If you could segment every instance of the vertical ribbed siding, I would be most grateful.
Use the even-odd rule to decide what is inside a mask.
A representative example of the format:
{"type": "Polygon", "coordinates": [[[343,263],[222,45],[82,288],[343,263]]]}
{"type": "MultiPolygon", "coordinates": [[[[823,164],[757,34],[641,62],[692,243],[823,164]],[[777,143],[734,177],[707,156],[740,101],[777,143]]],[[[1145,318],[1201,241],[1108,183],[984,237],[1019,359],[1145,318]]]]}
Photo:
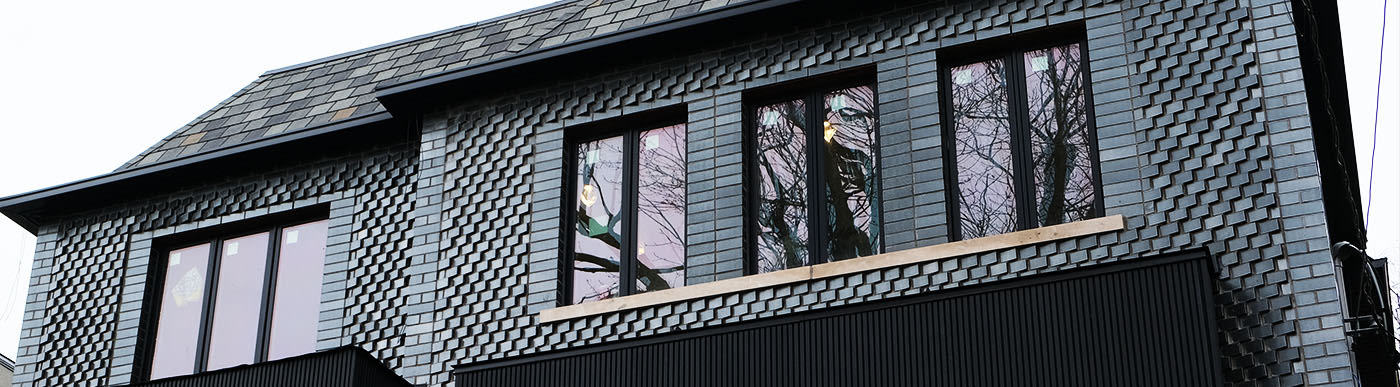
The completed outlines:
{"type": "Polygon", "coordinates": [[[338,349],[258,364],[241,366],[189,376],[164,379],[133,385],[145,387],[310,387],[348,387],[411,386],[363,350],[355,347],[343,347],[338,349]]]}
{"type": "Polygon", "coordinates": [[[938,385],[983,386],[1035,385],[1046,386],[1203,386],[1220,384],[1213,324],[1212,274],[1204,255],[1154,259],[1077,272],[990,285],[985,287],[821,313],[802,314],[716,330],[697,331],[459,369],[455,379],[459,387],[512,385],[517,386],[763,386],[938,385]]]}

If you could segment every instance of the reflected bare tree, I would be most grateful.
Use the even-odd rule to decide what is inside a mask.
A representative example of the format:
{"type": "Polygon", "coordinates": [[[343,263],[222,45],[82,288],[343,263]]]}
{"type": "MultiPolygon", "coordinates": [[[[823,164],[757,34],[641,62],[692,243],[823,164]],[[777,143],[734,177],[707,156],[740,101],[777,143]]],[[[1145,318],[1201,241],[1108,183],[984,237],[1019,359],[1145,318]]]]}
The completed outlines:
{"type": "Polygon", "coordinates": [[[953,68],[952,75],[952,110],[957,171],[960,226],[963,238],[972,238],[1009,232],[1015,229],[1015,205],[1011,148],[1011,131],[1005,65],[1005,60],[993,60],[953,68]]]}
{"type": "Polygon", "coordinates": [[[1085,92],[1083,87],[1079,46],[1075,44],[1026,53],[1027,81],[1027,93],[1031,126],[1030,130],[1037,195],[1036,211],[1040,225],[1050,225],[1088,218],[1092,213],[1095,198],[1092,177],[1091,151],[1088,129],[1085,92]]]}
{"type": "MultiPolygon", "coordinates": [[[[621,208],[621,202],[624,144],[621,136],[582,144],[578,148],[579,190],[576,194],[575,245],[573,253],[575,278],[575,303],[610,298],[620,294],[623,220],[630,210],[621,208]]],[[[638,254],[649,250],[650,260],[635,259],[637,291],[664,290],[684,283],[685,146],[685,126],[675,126],[644,132],[640,139],[647,142],[650,135],[659,137],[638,146],[639,154],[637,212],[639,224],[648,228],[637,231],[638,254]]]]}
{"type": "Polygon", "coordinates": [[[838,91],[825,96],[826,134],[824,164],[829,234],[828,254],[835,260],[871,255],[877,252],[879,229],[878,212],[878,174],[874,173],[877,120],[873,87],[857,87],[838,91]]]}
{"type": "Polygon", "coordinates": [[[1087,218],[1092,215],[1096,195],[1092,175],[1092,151],[1079,45],[1074,44],[1024,53],[1018,60],[1026,77],[1024,100],[1010,101],[1007,61],[1001,58],[952,68],[951,94],[956,163],[958,175],[959,222],[964,239],[1015,231],[1016,226],[1016,189],[1027,189],[1034,193],[1033,220],[1037,225],[1050,225],[1087,218]],[[1030,170],[1019,171],[1013,166],[1012,147],[1013,138],[1028,139],[1030,170]],[[1011,112],[1012,107],[1024,109],[1029,122],[1012,125],[1011,112]],[[1014,181],[1017,172],[1029,174],[1032,187],[1016,187],[1014,181]]]}
{"type": "Polygon", "coordinates": [[[757,215],[759,224],[758,255],[759,272],[766,272],[805,265],[808,261],[806,246],[808,237],[807,218],[808,214],[806,177],[807,169],[805,134],[807,123],[805,102],[798,100],[761,107],[755,113],[760,122],[756,143],[757,148],[761,198],[757,215]]]}

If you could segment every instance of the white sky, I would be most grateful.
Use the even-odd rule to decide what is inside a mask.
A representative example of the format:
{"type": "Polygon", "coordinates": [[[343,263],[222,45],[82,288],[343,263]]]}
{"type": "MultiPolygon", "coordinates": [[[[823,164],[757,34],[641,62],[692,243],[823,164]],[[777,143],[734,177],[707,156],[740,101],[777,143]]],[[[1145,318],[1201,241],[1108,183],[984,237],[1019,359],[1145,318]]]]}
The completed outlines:
{"type": "MultiPolygon", "coordinates": [[[[255,79],[265,71],[476,21],[548,3],[548,0],[502,1],[455,1],[401,0],[390,3],[361,0],[323,1],[284,1],[248,0],[237,2],[173,1],[59,1],[11,1],[0,3],[0,52],[6,53],[0,64],[0,197],[17,194],[107,173],[255,79]]],[[[1346,0],[1342,6],[1347,71],[1361,176],[1367,177],[1372,115],[1375,105],[1381,0],[1346,0]]],[[[0,215],[0,354],[14,357],[35,237],[0,215]]],[[[1383,152],[1400,144],[1400,33],[1400,4],[1391,4],[1379,141],[1378,171],[1400,168],[1400,152],[1383,152]]],[[[1400,256],[1400,202],[1376,202],[1371,215],[1372,256],[1400,256]]],[[[1400,179],[1392,172],[1378,176],[1374,193],[1379,197],[1400,195],[1400,179]]]]}

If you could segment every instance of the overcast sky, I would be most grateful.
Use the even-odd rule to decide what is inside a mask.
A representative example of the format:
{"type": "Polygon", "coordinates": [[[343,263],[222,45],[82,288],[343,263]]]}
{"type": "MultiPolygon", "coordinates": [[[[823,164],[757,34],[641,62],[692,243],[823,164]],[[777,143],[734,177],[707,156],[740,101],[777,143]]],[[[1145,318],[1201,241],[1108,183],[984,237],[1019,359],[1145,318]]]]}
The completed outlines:
{"type": "MultiPolygon", "coordinates": [[[[175,1],[11,1],[0,3],[0,52],[6,53],[0,65],[0,197],[16,194],[108,173],[269,70],[464,24],[548,3],[544,0],[482,1],[282,1],[248,0],[236,2],[175,1]]],[[[1345,0],[1342,12],[1348,77],[1363,192],[1366,196],[1381,28],[1381,0],[1345,0]]],[[[34,237],[0,215],[0,355],[15,356],[34,237]]],[[[1381,122],[1380,149],[1393,149],[1400,145],[1400,55],[1400,4],[1391,4],[1381,122]]],[[[1376,203],[1371,214],[1372,256],[1400,256],[1400,203],[1376,203]]],[[[1400,196],[1399,174],[1378,174],[1374,194],[1378,197],[1400,196]]],[[[1381,152],[1376,159],[1377,171],[1395,171],[1400,165],[1400,152],[1381,152]]]]}

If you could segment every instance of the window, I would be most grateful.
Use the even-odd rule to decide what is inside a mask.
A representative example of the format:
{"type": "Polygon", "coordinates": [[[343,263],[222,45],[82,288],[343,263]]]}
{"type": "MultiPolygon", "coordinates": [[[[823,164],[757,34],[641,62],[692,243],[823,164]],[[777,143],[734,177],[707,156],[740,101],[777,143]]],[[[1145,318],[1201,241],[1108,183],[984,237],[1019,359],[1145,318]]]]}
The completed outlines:
{"type": "Polygon", "coordinates": [[[186,247],[169,250],[166,256],[149,375],[151,379],[182,375],[314,352],[327,234],[327,220],[267,228],[228,237],[211,238],[186,247]]]}
{"type": "Polygon", "coordinates": [[[949,130],[947,152],[952,168],[956,204],[951,211],[955,236],[967,239],[1103,216],[1097,174],[1097,157],[1087,82],[1083,66],[1084,48],[1080,42],[1046,44],[1039,48],[1006,50],[980,56],[975,60],[948,66],[944,73],[949,130]]]}
{"type": "Polygon", "coordinates": [[[761,99],[748,110],[750,137],[749,167],[750,223],[753,231],[751,271],[761,273],[832,261],[876,254],[882,250],[879,187],[876,95],[873,85],[863,83],[849,87],[814,87],[807,93],[780,95],[776,98],[761,99]]]}
{"type": "Polygon", "coordinates": [[[584,139],[573,144],[571,155],[573,193],[568,200],[571,240],[568,244],[570,301],[574,304],[631,294],[679,287],[685,284],[686,144],[686,128],[684,124],[666,126],[642,125],[646,130],[632,130],[599,138],[584,139]]]}

